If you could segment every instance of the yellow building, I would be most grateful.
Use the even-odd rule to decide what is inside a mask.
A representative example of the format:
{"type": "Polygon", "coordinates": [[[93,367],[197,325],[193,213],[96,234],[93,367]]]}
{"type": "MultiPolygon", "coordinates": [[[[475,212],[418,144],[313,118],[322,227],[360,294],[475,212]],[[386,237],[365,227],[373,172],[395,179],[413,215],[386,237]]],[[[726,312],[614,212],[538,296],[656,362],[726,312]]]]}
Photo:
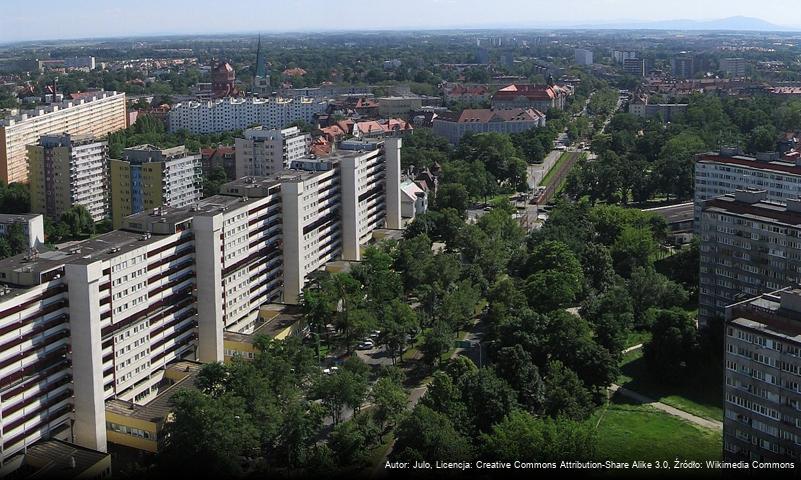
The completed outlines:
{"type": "Polygon", "coordinates": [[[279,340],[283,340],[292,336],[301,336],[304,332],[305,323],[302,319],[300,310],[297,306],[270,304],[260,308],[258,316],[259,326],[251,333],[247,334],[225,331],[224,336],[224,362],[229,363],[236,355],[246,359],[253,359],[257,351],[256,340],[261,336],[279,340]]]}
{"type": "Polygon", "coordinates": [[[161,388],[156,397],[145,405],[140,405],[130,402],[114,399],[106,401],[106,426],[108,442],[152,453],[158,452],[164,439],[163,430],[166,423],[170,421],[171,415],[171,408],[170,401],[175,394],[182,389],[194,389],[195,379],[203,364],[197,362],[185,361],[179,361],[167,367],[164,373],[163,381],[167,385],[161,388]]]}
{"type": "Polygon", "coordinates": [[[88,134],[100,138],[118,130],[126,128],[127,120],[125,94],[121,92],[93,92],[84,94],[78,99],[19,112],[0,121],[0,179],[7,183],[16,182],[28,183],[28,166],[26,156],[26,146],[37,142],[42,135],[58,132],[75,135],[88,134]]]}
{"type": "Polygon", "coordinates": [[[124,149],[122,160],[112,159],[110,163],[109,175],[110,179],[112,224],[114,228],[120,228],[123,217],[136,213],[164,206],[180,208],[194,204],[202,198],[201,156],[188,154],[184,145],[163,150],[150,144],[124,149]]]}

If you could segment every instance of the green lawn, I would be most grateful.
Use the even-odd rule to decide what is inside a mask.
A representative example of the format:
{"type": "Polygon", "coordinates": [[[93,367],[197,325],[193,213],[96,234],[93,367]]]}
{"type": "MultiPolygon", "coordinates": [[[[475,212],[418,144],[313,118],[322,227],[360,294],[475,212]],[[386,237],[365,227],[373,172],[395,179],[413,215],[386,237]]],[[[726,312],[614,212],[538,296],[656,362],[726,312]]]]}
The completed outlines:
{"type": "Polygon", "coordinates": [[[627,334],[626,343],[625,341],[626,348],[632,347],[647,342],[651,339],[651,333],[648,331],[638,331],[632,330],[627,334]]]}
{"type": "Polygon", "coordinates": [[[564,162],[569,157],[569,152],[563,152],[558,159],[553,165],[542,179],[539,184],[541,186],[550,186],[550,182],[552,182],[555,175],[559,170],[564,162]]]}
{"type": "Polygon", "coordinates": [[[723,421],[723,389],[722,384],[723,374],[721,365],[709,365],[705,368],[699,370],[691,377],[681,384],[671,385],[658,378],[653,378],[647,368],[640,349],[626,354],[621,365],[621,374],[618,380],[618,384],[671,406],[698,416],[714,420],[723,421]]]}
{"type": "Polygon", "coordinates": [[[722,433],[700,427],[645,405],[631,403],[625,398],[615,394],[607,406],[599,408],[588,421],[597,426],[598,440],[598,458],[630,462],[636,460],[652,461],[663,460],[671,461],[675,459],[698,461],[720,459],[722,455],[722,433]]]}

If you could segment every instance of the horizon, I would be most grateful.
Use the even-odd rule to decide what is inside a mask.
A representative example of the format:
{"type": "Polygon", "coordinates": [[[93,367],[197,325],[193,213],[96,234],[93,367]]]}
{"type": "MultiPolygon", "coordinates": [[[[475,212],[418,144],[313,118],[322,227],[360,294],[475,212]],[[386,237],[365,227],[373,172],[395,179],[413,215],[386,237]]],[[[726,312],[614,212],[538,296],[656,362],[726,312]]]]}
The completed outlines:
{"type": "Polygon", "coordinates": [[[691,0],[676,0],[667,9],[663,3],[628,0],[604,0],[587,6],[580,0],[564,0],[558,10],[548,10],[549,2],[540,1],[509,0],[502,11],[477,0],[408,0],[407,9],[400,11],[386,0],[371,5],[371,18],[362,16],[351,22],[347,21],[357,4],[352,0],[341,0],[343,15],[333,17],[329,9],[320,9],[321,0],[300,0],[271,6],[266,16],[244,14],[248,9],[265,10],[265,5],[254,0],[235,0],[227,16],[216,13],[217,5],[209,0],[177,0],[166,5],[152,0],[140,0],[136,11],[129,11],[117,5],[109,7],[97,0],[75,0],[71,15],[75,21],[65,21],[63,16],[41,17],[40,12],[57,10],[60,4],[52,0],[43,0],[34,13],[30,11],[29,4],[13,0],[4,5],[6,13],[0,21],[0,44],[33,42],[177,36],[315,33],[345,33],[350,32],[474,30],[562,30],[585,29],[591,30],[760,31],[787,32],[801,31],[801,11],[783,11],[781,0],[765,0],[757,5],[743,0],[704,2],[701,6],[691,0]],[[739,20],[749,22],[758,28],[704,28],[700,25],[683,28],[661,27],[657,24],[708,23],[739,20]],[[635,19],[619,12],[639,12],[635,19]],[[581,12],[567,16],[562,12],[581,12]],[[676,13],[692,11],[693,15],[676,13]],[[207,18],[215,18],[210,26],[207,18]]]}

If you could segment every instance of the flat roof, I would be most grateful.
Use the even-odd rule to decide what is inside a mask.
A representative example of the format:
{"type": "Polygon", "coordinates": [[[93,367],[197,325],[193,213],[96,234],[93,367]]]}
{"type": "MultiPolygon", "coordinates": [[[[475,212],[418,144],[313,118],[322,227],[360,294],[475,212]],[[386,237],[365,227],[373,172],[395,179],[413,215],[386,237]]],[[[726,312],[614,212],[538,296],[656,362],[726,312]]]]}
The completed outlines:
{"type": "Polygon", "coordinates": [[[165,419],[172,411],[171,399],[180,389],[194,389],[196,378],[203,364],[196,362],[183,360],[167,366],[164,373],[169,372],[183,376],[162,391],[152,400],[143,406],[130,402],[114,399],[106,401],[105,406],[106,411],[126,417],[157,423],[165,419]]]}
{"type": "MultiPolygon", "coordinates": [[[[69,478],[76,477],[97,464],[107,458],[111,454],[93,450],[63,441],[54,439],[39,442],[28,447],[24,457],[24,468],[28,469],[29,473],[25,478],[69,478]],[[75,460],[75,466],[71,466],[71,459],[75,460]]],[[[10,476],[15,476],[13,471],[10,476]]]]}
{"type": "Polygon", "coordinates": [[[262,335],[273,338],[279,333],[294,324],[301,319],[302,315],[301,307],[293,305],[283,304],[268,304],[259,308],[260,316],[265,310],[271,316],[250,334],[246,334],[228,331],[224,331],[224,338],[229,340],[241,342],[253,342],[257,336],[262,335]]]}
{"type": "Polygon", "coordinates": [[[31,220],[37,217],[41,217],[43,215],[39,214],[27,213],[22,214],[0,213],[0,223],[14,223],[19,222],[24,220],[27,221],[31,220]]]}
{"type": "Polygon", "coordinates": [[[786,205],[779,203],[767,201],[761,201],[754,203],[749,203],[736,200],[732,194],[723,195],[706,201],[703,208],[703,212],[717,212],[744,217],[755,220],[781,224],[795,228],[801,228],[801,212],[792,211],[787,209],[786,205]]]}

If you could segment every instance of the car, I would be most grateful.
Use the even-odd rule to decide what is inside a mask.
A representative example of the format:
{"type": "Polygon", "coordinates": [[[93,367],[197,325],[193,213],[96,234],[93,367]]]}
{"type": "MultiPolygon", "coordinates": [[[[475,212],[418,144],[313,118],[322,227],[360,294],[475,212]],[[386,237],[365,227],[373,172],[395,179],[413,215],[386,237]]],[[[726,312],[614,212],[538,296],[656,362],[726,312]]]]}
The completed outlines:
{"type": "Polygon", "coordinates": [[[483,208],[483,211],[488,212],[492,210],[492,207],[491,206],[487,206],[483,208]]]}
{"type": "Polygon", "coordinates": [[[361,343],[360,343],[356,346],[357,350],[369,350],[374,348],[374,343],[371,341],[365,341],[361,343]]]}
{"type": "Polygon", "coordinates": [[[375,330],[369,334],[369,338],[372,339],[376,339],[380,336],[381,332],[379,330],[375,330]]]}

